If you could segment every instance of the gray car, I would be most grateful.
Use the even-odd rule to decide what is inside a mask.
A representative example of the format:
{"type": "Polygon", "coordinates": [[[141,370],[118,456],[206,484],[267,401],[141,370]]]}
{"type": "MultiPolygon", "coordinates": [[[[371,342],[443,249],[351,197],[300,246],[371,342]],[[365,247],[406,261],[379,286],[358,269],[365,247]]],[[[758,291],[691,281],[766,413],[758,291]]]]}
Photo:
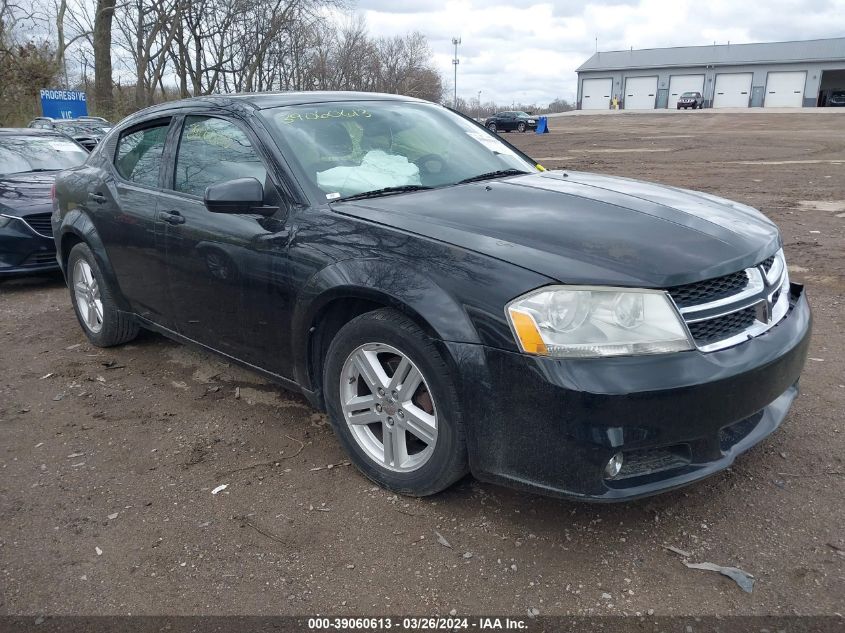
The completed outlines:
{"type": "Polygon", "coordinates": [[[107,120],[100,117],[80,117],[76,119],[56,119],[48,117],[39,117],[30,122],[29,128],[53,130],[71,138],[81,145],[90,152],[99,142],[111,128],[111,124],[107,120]]]}

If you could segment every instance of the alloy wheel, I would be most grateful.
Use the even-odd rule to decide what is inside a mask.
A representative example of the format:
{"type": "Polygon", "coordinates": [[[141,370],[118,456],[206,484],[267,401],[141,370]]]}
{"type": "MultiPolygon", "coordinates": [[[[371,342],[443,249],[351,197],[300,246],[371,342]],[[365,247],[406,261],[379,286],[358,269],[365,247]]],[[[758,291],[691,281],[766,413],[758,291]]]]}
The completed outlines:
{"type": "Polygon", "coordinates": [[[74,265],[73,274],[74,293],[79,314],[86,327],[93,333],[101,332],[103,325],[103,306],[97,281],[88,262],[80,258],[74,265]]]}
{"type": "Polygon", "coordinates": [[[432,457],[438,434],[438,416],[433,396],[423,375],[414,363],[399,350],[386,344],[373,342],[359,346],[346,359],[340,375],[340,403],[344,418],[356,442],[369,458],[385,469],[397,472],[410,472],[421,468],[432,457]]]}

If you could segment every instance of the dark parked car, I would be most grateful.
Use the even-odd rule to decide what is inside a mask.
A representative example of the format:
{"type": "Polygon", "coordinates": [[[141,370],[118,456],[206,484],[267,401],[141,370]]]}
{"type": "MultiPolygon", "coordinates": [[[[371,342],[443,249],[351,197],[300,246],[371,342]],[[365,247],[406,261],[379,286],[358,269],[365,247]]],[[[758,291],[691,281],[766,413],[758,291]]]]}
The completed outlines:
{"type": "Polygon", "coordinates": [[[73,139],[90,152],[111,128],[111,124],[106,120],[99,117],[81,117],[77,119],[54,119],[47,117],[38,117],[29,124],[30,128],[54,130],[73,139]]]}
{"type": "Polygon", "coordinates": [[[686,92],[682,93],[677,102],[677,109],[702,109],[704,105],[704,101],[702,93],[693,91],[695,92],[686,92]]]}
{"type": "Polygon", "coordinates": [[[501,131],[508,132],[512,131],[523,132],[536,128],[537,124],[536,118],[524,112],[518,111],[506,111],[494,115],[485,120],[484,125],[490,130],[494,132],[501,131]]]}
{"type": "Polygon", "coordinates": [[[81,164],[89,155],[80,146],[63,136],[52,132],[29,129],[0,129],[0,279],[11,276],[30,275],[58,270],[51,224],[51,190],[57,171],[81,164]]]}
{"type": "Polygon", "coordinates": [[[834,107],[845,107],[845,91],[835,91],[831,93],[831,94],[827,102],[827,106],[834,107]]]}
{"type": "Polygon", "coordinates": [[[782,424],[796,393],[809,342],[811,317],[802,286],[790,283],[778,229],[757,210],[721,198],[656,184],[579,172],[545,172],[528,157],[473,121],[440,106],[404,97],[358,93],[288,93],[205,97],[151,107],[124,120],[97,147],[86,164],[63,173],[56,182],[55,238],[75,309],[86,336],[99,347],[126,343],[143,327],[222,354],[307,397],[315,407],[327,410],[338,439],[360,470],[379,484],[407,495],[437,493],[469,471],[481,479],[582,499],[617,500],[648,495],[695,481],[726,467],[782,424]]]}

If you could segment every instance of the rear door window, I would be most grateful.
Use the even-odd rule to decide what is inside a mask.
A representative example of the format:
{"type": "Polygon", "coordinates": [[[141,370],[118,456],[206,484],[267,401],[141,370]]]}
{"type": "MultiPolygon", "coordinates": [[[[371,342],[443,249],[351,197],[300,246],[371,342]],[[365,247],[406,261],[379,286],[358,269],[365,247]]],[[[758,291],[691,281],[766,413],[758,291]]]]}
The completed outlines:
{"type": "Polygon", "coordinates": [[[119,174],[126,180],[149,187],[158,188],[159,184],[160,170],[163,164],[162,158],[169,125],[169,120],[137,130],[121,134],[117,146],[115,166],[119,174]]]}

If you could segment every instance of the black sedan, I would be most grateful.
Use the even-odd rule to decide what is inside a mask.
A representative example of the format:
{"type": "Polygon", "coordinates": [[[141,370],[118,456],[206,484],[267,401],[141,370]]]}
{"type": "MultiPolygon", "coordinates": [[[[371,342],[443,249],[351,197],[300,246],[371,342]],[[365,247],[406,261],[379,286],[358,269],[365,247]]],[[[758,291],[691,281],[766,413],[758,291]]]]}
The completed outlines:
{"type": "Polygon", "coordinates": [[[617,500],[648,495],[686,484],[723,469],[782,424],[795,397],[809,342],[811,314],[802,286],[790,283],[778,229],[757,210],[714,196],[632,180],[579,172],[548,172],[484,127],[441,106],[397,96],[356,93],[289,93],[206,97],[153,106],[121,122],[81,165],[56,179],[55,237],[74,308],[86,336],[99,347],[127,343],[143,327],[221,354],[305,395],[315,407],[327,410],[339,441],[365,476],[402,494],[425,495],[442,490],[469,472],[482,479],[580,499],[617,500]]]}
{"type": "Polygon", "coordinates": [[[506,111],[495,114],[484,121],[485,127],[494,132],[504,131],[505,132],[515,131],[520,132],[536,129],[537,123],[536,118],[522,111],[506,111]]]}
{"type": "Polygon", "coordinates": [[[51,191],[56,173],[60,170],[81,164],[89,155],[79,145],[59,134],[31,129],[0,129],[0,278],[36,274],[58,270],[50,217],[52,212],[51,191]]]}

